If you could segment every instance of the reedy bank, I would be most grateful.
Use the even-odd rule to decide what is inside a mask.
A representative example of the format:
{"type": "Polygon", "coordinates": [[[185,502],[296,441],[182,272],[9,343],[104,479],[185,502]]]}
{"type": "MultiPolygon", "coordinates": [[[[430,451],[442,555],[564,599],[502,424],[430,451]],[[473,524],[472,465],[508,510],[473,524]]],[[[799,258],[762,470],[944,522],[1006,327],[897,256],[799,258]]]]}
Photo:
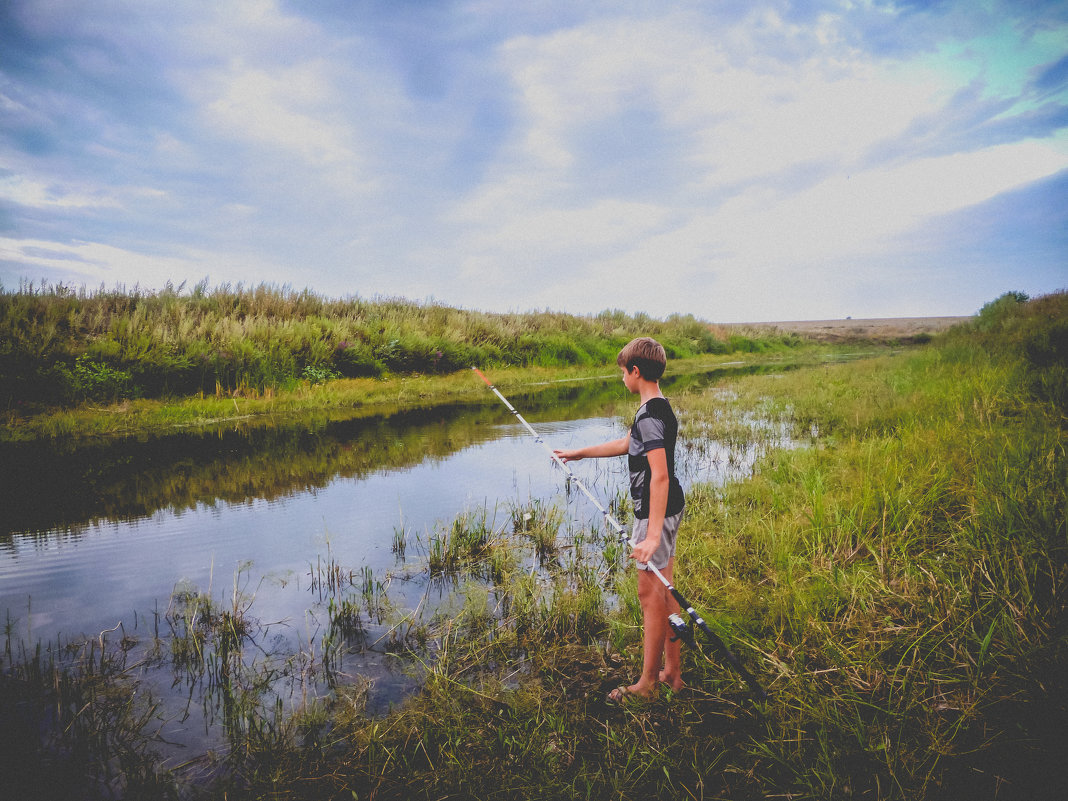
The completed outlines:
{"type": "Polygon", "coordinates": [[[452,308],[432,301],[421,303],[398,299],[330,299],[284,287],[228,285],[211,288],[204,281],[188,291],[168,284],[162,291],[86,289],[24,283],[12,292],[0,288],[0,378],[5,408],[22,411],[43,405],[196,395],[251,396],[341,377],[353,378],[412,373],[441,374],[472,366],[559,366],[611,364],[618,349],[636,335],[653,335],[661,340],[673,358],[741,351],[758,351],[795,346],[802,341],[792,334],[740,332],[702,322],[691,315],[673,315],[664,320],[614,310],[584,317],[548,311],[498,314],[452,308]]]}

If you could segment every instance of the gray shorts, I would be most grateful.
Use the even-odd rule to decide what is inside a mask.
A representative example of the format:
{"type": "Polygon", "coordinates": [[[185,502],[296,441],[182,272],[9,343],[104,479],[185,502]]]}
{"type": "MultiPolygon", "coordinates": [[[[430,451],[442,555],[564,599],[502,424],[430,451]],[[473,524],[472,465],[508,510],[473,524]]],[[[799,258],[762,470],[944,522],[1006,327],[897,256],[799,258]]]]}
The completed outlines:
{"type": "MultiPolygon", "coordinates": [[[[685,509],[677,514],[664,519],[659,545],[649,562],[659,570],[665,569],[675,554],[677,534],[685,509]]],[[[632,548],[645,539],[647,535],[648,519],[635,519],[630,542],[632,548]]],[[[637,567],[642,570],[650,570],[648,564],[638,562],[637,567]]]]}

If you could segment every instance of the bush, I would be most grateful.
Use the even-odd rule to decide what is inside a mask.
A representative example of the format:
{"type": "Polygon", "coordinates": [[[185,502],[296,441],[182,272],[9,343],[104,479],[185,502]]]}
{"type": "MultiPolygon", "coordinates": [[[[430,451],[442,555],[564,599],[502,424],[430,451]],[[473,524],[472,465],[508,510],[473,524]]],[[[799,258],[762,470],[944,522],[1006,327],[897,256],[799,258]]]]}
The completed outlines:
{"type": "Polygon", "coordinates": [[[116,369],[85,354],[77,358],[73,372],[73,385],[77,395],[88,400],[111,401],[132,396],[135,389],[130,372],[116,369]]]}
{"type": "Polygon", "coordinates": [[[311,365],[306,365],[303,370],[301,376],[302,379],[312,384],[319,384],[340,377],[338,373],[330,369],[319,366],[311,365]]]}
{"type": "Polygon", "coordinates": [[[332,361],[334,368],[341,376],[350,377],[376,377],[382,374],[383,367],[375,358],[370,348],[363,342],[352,342],[345,340],[338,344],[334,352],[332,361]]]}

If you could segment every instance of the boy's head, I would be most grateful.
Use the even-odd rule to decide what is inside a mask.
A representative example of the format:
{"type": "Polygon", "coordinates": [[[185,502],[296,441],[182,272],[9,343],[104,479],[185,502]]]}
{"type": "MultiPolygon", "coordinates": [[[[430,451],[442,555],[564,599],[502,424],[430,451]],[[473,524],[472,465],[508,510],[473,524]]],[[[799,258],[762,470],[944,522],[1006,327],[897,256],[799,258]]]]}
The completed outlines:
{"type": "Polygon", "coordinates": [[[642,378],[651,381],[658,381],[663,374],[666,366],[666,354],[664,348],[654,339],[647,337],[640,337],[632,340],[620,351],[617,357],[617,364],[629,372],[633,367],[637,367],[642,378]]]}

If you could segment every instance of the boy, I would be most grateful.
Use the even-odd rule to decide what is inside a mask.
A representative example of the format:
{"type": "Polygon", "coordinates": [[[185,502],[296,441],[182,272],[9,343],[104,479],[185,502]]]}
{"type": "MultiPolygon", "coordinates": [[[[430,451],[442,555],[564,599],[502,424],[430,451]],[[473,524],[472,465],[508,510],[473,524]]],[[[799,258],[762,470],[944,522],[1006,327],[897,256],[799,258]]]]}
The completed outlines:
{"type": "Polygon", "coordinates": [[[666,367],[666,355],[663,347],[654,339],[640,336],[627,344],[617,356],[624,384],[630,392],[639,395],[641,403],[628,435],[617,440],[573,450],[554,450],[555,455],[565,462],[589,458],[627,455],[635,520],[631,543],[633,550],[629,556],[638,562],[638,594],[643,616],[643,668],[641,676],[635,684],[614,689],[608,696],[609,701],[620,702],[627,696],[656,697],[660,681],[679,691],[684,685],[681,674],[680,642],[672,642],[668,616],[678,610],[678,604],[649,568],[650,562],[671,582],[677,532],[683,514],[684,494],[674,472],[674,455],[678,424],[670,405],[660,391],[659,381],[666,367]]]}

